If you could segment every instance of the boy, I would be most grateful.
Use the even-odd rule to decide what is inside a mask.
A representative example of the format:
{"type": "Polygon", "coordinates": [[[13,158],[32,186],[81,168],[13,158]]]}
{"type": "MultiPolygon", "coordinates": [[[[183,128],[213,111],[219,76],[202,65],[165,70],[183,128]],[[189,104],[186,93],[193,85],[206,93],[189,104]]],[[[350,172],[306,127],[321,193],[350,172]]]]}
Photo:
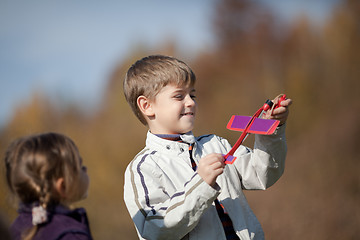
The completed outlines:
{"type": "Polygon", "coordinates": [[[284,124],[288,115],[287,107],[292,103],[290,99],[283,101],[282,106],[273,111],[273,115],[267,117],[279,119],[281,125],[273,136],[256,136],[254,151],[241,145],[234,155],[238,159],[231,165],[225,165],[223,156],[232,148],[227,140],[214,135],[194,137],[192,133],[196,112],[195,91],[195,75],[185,63],[172,57],[158,55],[143,58],[130,67],[124,81],[124,91],[126,99],[141,122],[149,127],[145,147],[129,164],[125,173],[124,198],[129,212],[134,222],[140,239],[255,239],[264,239],[264,235],[260,224],[251,210],[241,189],[265,189],[275,183],[283,173],[286,152],[285,131],[284,124]]]}

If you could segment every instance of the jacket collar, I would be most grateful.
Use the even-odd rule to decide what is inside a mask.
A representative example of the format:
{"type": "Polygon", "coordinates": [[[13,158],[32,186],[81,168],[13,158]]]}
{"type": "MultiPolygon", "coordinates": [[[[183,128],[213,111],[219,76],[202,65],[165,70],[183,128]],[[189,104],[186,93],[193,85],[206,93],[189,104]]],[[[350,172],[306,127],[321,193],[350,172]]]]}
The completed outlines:
{"type": "Polygon", "coordinates": [[[185,134],[180,134],[181,141],[174,141],[162,138],[148,131],[147,136],[146,143],[146,147],[152,149],[156,151],[167,152],[170,154],[174,154],[178,155],[182,153],[187,151],[189,147],[189,144],[193,144],[195,142],[195,138],[191,131],[185,134]]]}

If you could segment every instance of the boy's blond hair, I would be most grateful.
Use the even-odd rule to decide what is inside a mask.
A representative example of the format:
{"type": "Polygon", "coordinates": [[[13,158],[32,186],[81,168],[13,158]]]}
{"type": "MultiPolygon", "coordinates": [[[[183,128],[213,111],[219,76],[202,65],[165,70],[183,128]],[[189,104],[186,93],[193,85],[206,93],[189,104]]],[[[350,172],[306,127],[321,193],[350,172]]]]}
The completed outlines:
{"type": "Polygon", "coordinates": [[[137,104],[137,100],[140,95],[150,99],[154,99],[161,89],[169,84],[173,84],[177,86],[184,86],[189,87],[194,86],[196,79],[195,75],[189,66],[184,62],[173,57],[158,55],[151,55],[135,62],[129,69],[125,77],[123,86],[125,97],[138,119],[145,125],[147,125],[147,123],[137,104]]]}

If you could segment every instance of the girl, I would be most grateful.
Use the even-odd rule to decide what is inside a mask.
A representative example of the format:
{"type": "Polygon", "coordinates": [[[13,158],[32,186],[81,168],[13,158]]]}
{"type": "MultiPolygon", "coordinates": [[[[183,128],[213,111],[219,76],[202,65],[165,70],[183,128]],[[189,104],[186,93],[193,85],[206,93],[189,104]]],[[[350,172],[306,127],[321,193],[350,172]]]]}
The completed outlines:
{"type": "Polygon", "coordinates": [[[89,184],[89,179],[77,148],[73,141],[69,138],[63,135],[55,133],[47,133],[20,138],[13,142],[8,148],[5,155],[6,174],[7,182],[10,190],[13,194],[20,202],[18,213],[19,215],[11,226],[10,230],[15,240],[21,239],[28,240],[56,239],[69,240],[77,239],[86,240],[92,239],[86,214],[85,209],[81,208],[71,210],[67,207],[72,203],[82,199],[86,198],[89,184]]]}

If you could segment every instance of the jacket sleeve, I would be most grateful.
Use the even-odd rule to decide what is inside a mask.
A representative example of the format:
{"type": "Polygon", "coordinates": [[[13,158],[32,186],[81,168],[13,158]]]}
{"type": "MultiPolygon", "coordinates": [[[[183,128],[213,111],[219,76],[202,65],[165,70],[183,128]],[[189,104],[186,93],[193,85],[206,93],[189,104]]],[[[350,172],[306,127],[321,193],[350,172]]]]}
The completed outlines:
{"type": "Polygon", "coordinates": [[[141,238],[148,239],[176,239],[180,239],[192,230],[197,224],[202,214],[212,203],[219,193],[218,189],[214,189],[204,182],[200,176],[196,173],[184,184],[184,188],[170,195],[167,191],[168,181],[164,181],[164,177],[161,170],[152,159],[151,154],[138,157],[131,162],[127,168],[125,174],[124,199],[129,212],[135,224],[137,232],[141,238]]]}
{"type": "Polygon", "coordinates": [[[233,164],[240,176],[243,189],[266,189],[274,184],[282,175],[284,171],[287,148],[285,136],[285,124],[277,129],[276,133],[272,135],[256,135],[255,140],[254,149],[252,150],[243,146],[238,149],[234,154],[237,158],[233,164]]]}

